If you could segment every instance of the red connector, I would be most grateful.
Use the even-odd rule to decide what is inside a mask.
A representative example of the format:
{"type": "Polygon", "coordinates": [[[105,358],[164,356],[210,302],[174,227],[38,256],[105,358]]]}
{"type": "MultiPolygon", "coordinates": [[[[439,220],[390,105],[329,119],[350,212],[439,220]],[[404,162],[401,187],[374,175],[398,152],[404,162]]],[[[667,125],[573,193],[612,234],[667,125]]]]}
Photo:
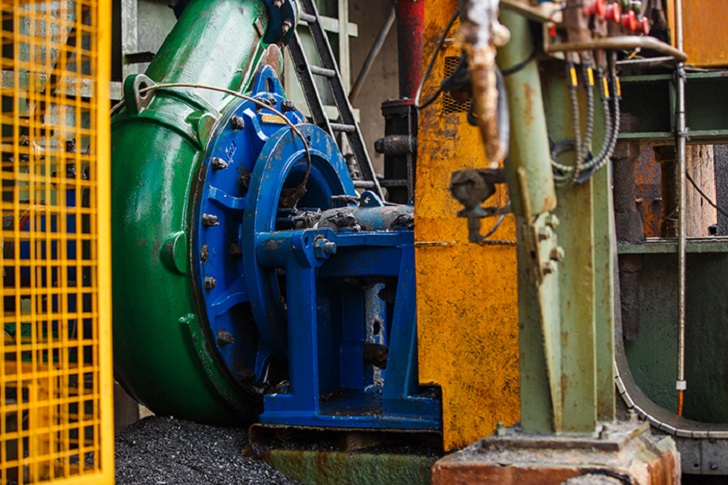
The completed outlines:
{"type": "Polygon", "coordinates": [[[631,32],[635,32],[638,28],[639,24],[637,17],[634,11],[631,10],[627,13],[623,14],[621,18],[623,27],[631,32]]]}
{"type": "Polygon", "coordinates": [[[617,2],[613,2],[606,6],[605,20],[610,21],[617,23],[621,23],[621,5],[617,2]]]}
{"type": "Polygon", "coordinates": [[[641,32],[645,35],[649,34],[651,28],[649,20],[645,17],[642,17],[640,21],[641,32]]]}
{"type": "Polygon", "coordinates": [[[606,10],[605,0],[593,0],[589,5],[585,6],[583,11],[585,16],[598,15],[596,16],[603,17],[606,10]]]}

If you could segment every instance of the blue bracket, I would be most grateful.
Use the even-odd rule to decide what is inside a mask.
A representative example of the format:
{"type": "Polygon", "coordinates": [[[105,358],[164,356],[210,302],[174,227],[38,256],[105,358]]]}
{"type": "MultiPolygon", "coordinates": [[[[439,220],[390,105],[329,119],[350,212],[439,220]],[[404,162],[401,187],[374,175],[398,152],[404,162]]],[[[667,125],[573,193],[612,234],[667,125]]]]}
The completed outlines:
{"type": "Polygon", "coordinates": [[[317,426],[426,429],[440,429],[440,404],[433,392],[418,387],[415,311],[413,235],[412,231],[339,233],[327,229],[258,234],[256,256],[262,266],[285,268],[288,327],[290,385],[273,394],[266,395],[261,421],[265,423],[317,426]],[[364,362],[364,345],[366,340],[364,290],[340,288],[342,279],[362,278],[383,279],[396,286],[396,297],[378,317],[388,324],[388,359],[383,386],[375,386],[367,374],[372,371],[364,362]],[[316,241],[323,241],[335,245],[335,254],[317,254],[316,241]],[[331,318],[331,308],[340,308],[339,318],[331,318]]]}

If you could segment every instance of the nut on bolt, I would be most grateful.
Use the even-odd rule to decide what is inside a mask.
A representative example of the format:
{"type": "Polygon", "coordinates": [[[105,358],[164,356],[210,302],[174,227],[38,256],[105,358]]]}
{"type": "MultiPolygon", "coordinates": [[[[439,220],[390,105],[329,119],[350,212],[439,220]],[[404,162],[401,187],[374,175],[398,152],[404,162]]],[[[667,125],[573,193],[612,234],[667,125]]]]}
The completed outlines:
{"type": "Polygon", "coordinates": [[[548,226],[555,229],[559,224],[560,222],[558,218],[555,214],[550,214],[546,217],[545,224],[548,226]]]}
{"type": "Polygon", "coordinates": [[[234,336],[229,332],[224,329],[220,329],[217,334],[217,341],[219,345],[226,345],[233,344],[235,341],[234,336]]]}
{"type": "Polygon", "coordinates": [[[279,9],[284,5],[284,0],[273,0],[272,4],[274,8],[279,9]]]}
{"type": "Polygon", "coordinates": [[[563,248],[559,246],[556,246],[551,250],[550,255],[550,259],[553,261],[557,262],[561,262],[564,258],[565,254],[563,248]]]}
{"type": "Polygon", "coordinates": [[[287,99],[281,102],[281,110],[284,114],[285,113],[295,110],[295,106],[293,102],[287,99]]]}
{"type": "Polygon", "coordinates": [[[202,225],[206,227],[216,226],[219,225],[219,220],[217,216],[216,215],[204,213],[202,216],[202,225]]]}
{"type": "Polygon", "coordinates": [[[318,237],[314,243],[314,253],[317,259],[326,259],[332,255],[336,253],[336,243],[333,242],[323,237],[318,237]]]}
{"type": "Polygon", "coordinates": [[[204,262],[208,259],[209,255],[209,247],[207,244],[203,244],[200,250],[200,259],[203,263],[204,262]]]}
{"type": "Polygon", "coordinates": [[[216,280],[215,278],[210,276],[206,276],[204,279],[204,287],[206,290],[210,290],[216,287],[216,280]]]}
{"type": "Polygon", "coordinates": [[[222,158],[216,157],[212,157],[211,162],[211,163],[213,170],[219,170],[224,169],[228,167],[228,163],[224,160],[222,158]]]}
{"type": "Polygon", "coordinates": [[[245,122],[244,120],[241,116],[235,115],[230,119],[230,124],[231,128],[235,131],[238,131],[245,128],[245,122]]]}
{"type": "Polygon", "coordinates": [[[554,273],[556,270],[556,264],[552,261],[548,261],[544,263],[543,262],[542,269],[544,274],[547,275],[554,273]]]}
{"type": "Polygon", "coordinates": [[[282,24],[281,29],[282,34],[285,36],[293,25],[293,23],[291,19],[285,19],[282,24]]]}

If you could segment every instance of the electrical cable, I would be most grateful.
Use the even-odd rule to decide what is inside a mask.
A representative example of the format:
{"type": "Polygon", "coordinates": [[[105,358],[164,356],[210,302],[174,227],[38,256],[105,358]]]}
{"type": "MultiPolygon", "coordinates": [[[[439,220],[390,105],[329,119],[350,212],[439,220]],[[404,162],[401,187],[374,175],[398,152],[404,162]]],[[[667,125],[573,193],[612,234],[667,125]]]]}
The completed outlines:
{"type": "Polygon", "coordinates": [[[691,184],[705,201],[723,215],[723,216],[728,217],[728,212],[719,206],[708,197],[701,189],[697,184],[692,177],[689,172],[686,171],[686,177],[691,184]]]}
{"type": "Polygon", "coordinates": [[[431,105],[439,96],[442,92],[442,87],[439,87],[437,91],[427,102],[420,104],[420,100],[425,83],[430,75],[436,59],[437,55],[444,45],[447,36],[456,20],[460,14],[460,8],[458,8],[449,21],[436,47],[424,72],[416,93],[414,103],[415,108],[419,110],[424,109],[431,105]]]}
{"type": "Polygon", "coordinates": [[[568,63],[569,68],[570,84],[569,90],[572,114],[572,119],[575,143],[575,150],[576,154],[574,166],[572,168],[572,174],[568,185],[573,185],[578,178],[581,169],[582,159],[581,160],[582,146],[581,131],[579,111],[578,92],[577,93],[578,79],[573,61],[568,63]]]}
{"type": "Polygon", "coordinates": [[[534,45],[534,48],[527,58],[523,61],[522,61],[507,69],[502,69],[501,73],[504,77],[512,75],[522,70],[531,62],[536,58],[537,54],[537,50],[534,45]]]}
{"type": "MultiPolygon", "coordinates": [[[[253,103],[259,107],[270,111],[282,119],[289,127],[292,132],[301,139],[306,154],[307,162],[307,166],[303,180],[295,190],[293,194],[297,194],[298,198],[293,201],[293,207],[297,203],[306,191],[305,187],[309,179],[312,163],[309,144],[304,136],[288,118],[282,113],[264,102],[251,97],[229,89],[213,86],[190,83],[161,83],[139,89],[138,93],[140,94],[153,91],[158,89],[173,88],[188,88],[203,89],[225,93],[253,103]]],[[[110,112],[110,117],[118,109],[125,104],[126,100],[122,100],[113,107],[110,112]]]]}

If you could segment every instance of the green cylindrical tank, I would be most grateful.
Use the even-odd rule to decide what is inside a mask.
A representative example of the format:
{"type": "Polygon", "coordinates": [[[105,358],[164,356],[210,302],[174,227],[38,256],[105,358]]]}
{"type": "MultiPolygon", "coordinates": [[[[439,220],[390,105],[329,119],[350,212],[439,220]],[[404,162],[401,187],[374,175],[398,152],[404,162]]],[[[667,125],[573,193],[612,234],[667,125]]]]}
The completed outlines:
{"type": "Polygon", "coordinates": [[[112,193],[114,358],[116,377],[132,395],[157,413],[212,423],[229,423],[253,417],[258,411],[258,401],[247,394],[216,361],[215,349],[208,346],[199,316],[192,285],[189,248],[191,212],[191,196],[204,152],[207,135],[229,97],[214,91],[160,90],[139,94],[139,89],[153,83],[197,83],[241,91],[249,82],[266,45],[261,38],[269,23],[265,5],[260,0],[192,0],[150,65],[145,75],[127,79],[124,86],[125,106],[112,120],[112,193]]]}

